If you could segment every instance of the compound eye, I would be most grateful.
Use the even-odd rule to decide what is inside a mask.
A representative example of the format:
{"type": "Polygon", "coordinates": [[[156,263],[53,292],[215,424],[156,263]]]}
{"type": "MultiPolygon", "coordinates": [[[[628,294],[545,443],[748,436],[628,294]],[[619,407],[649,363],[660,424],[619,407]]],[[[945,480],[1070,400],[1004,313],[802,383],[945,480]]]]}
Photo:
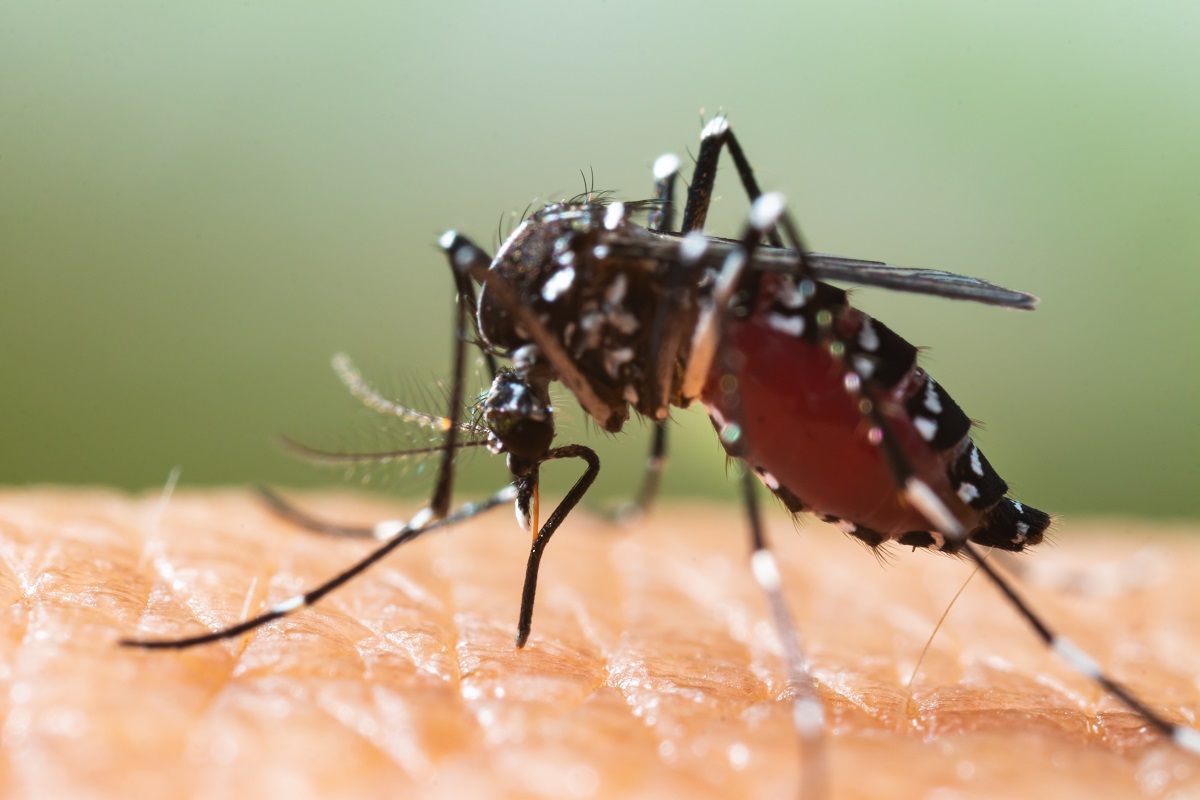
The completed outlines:
{"type": "Polygon", "coordinates": [[[492,427],[492,431],[501,444],[501,450],[521,460],[531,462],[540,462],[550,448],[555,434],[553,423],[543,420],[516,417],[502,420],[502,430],[492,427]]]}
{"type": "Polygon", "coordinates": [[[529,384],[514,372],[504,371],[498,374],[483,404],[483,417],[485,425],[501,445],[500,449],[523,460],[536,461],[541,459],[549,449],[555,434],[553,418],[550,409],[529,384]]]}

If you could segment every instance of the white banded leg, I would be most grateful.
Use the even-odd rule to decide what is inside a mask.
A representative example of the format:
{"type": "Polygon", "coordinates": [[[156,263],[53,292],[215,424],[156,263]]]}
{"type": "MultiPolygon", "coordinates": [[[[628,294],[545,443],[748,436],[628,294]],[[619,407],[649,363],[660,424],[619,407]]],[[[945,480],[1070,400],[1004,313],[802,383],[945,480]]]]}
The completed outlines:
{"type": "Polygon", "coordinates": [[[742,468],[743,491],[750,525],[752,550],[750,560],[753,575],[764,594],[780,644],[787,672],[788,684],[792,691],[792,721],[801,749],[801,784],[800,797],[806,800],[817,800],[828,796],[828,759],[826,751],[825,713],[809,668],[801,637],[789,610],[777,561],[765,538],[756,493],[756,481],[743,461],[742,468]]]}
{"type": "MultiPolygon", "coordinates": [[[[754,576],[764,593],[781,646],[792,694],[792,720],[800,748],[802,769],[801,796],[809,799],[826,797],[828,793],[828,767],[825,740],[825,714],[808,667],[800,636],[788,608],[777,562],[767,543],[756,494],[756,481],[749,466],[743,461],[741,478],[751,540],[751,565],[754,576]]],[[[735,295],[763,237],[774,228],[784,208],[782,195],[771,193],[759,197],[753,202],[739,246],[727,256],[708,307],[702,311],[694,337],[684,382],[684,397],[698,396],[715,364],[733,373],[730,361],[733,354],[719,351],[722,320],[732,311],[735,295]]],[[[721,381],[727,418],[719,433],[729,454],[740,458],[746,451],[736,381],[721,381]]],[[[704,252],[698,245],[698,240],[696,259],[704,252]]]]}
{"type": "MultiPolygon", "coordinates": [[[[1011,582],[997,572],[979,549],[968,540],[969,532],[928,484],[918,477],[899,445],[886,420],[870,397],[860,394],[870,380],[847,367],[847,374],[857,377],[859,381],[847,381],[847,389],[864,397],[863,413],[870,423],[869,439],[880,447],[896,485],[909,504],[928,520],[933,530],[944,535],[947,545],[953,544],[977,564],[1043,642],[1068,664],[1122,702],[1150,725],[1183,749],[1200,754],[1200,733],[1192,728],[1171,723],[1103,671],[1098,662],[1066,637],[1055,632],[1015,590],[1011,582]]],[[[797,226],[784,212],[779,221],[792,247],[803,255],[804,249],[797,226]]],[[[835,330],[830,324],[824,334],[837,342],[835,330]]],[[[800,260],[800,268],[811,278],[804,256],[800,260]]]]}
{"type": "Polygon", "coordinates": [[[516,492],[514,487],[508,486],[481,502],[464,504],[452,513],[432,521],[432,510],[424,509],[408,522],[392,520],[380,523],[371,529],[376,538],[384,539],[384,543],[352,566],[308,592],[291,597],[274,605],[267,612],[232,626],[205,634],[185,638],[158,640],[122,639],[119,644],[123,646],[151,649],[181,649],[235,637],[313,604],[326,595],[360,574],[400,546],[429,532],[467,520],[514,499],[516,492]]]}

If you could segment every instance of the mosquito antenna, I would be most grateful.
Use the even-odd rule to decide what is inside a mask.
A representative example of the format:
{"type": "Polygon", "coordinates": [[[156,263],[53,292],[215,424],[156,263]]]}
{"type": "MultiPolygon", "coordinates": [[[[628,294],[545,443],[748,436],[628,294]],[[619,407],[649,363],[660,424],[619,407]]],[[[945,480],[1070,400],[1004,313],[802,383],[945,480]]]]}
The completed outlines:
{"type": "MultiPolygon", "coordinates": [[[[285,436],[279,439],[280,446],[289,453],[310,462],[325,464],[360,463],[384,463],[409,457],[436,454],[443,451],[444,446],[440,444],[426,447],[374,452],[338,452],[321,450],[298,442],[285,436]]],[[[455,442],[456,449],[475,447],[486,445],[486,440],[468,440],[455,442]]]]}
{"type": "MultiPolygon", "coordinates": [[[[373,410],[409,421],[439,432],[446,432],[452,424],[449,418],[424,413],[387,399],[365,381],[349,357],[344,353],[337,353],[332,360],[332,366],[338,377],[354,397],[373,410]]],[[[470,427],[460,423],[457,429],[470,431],[470,427]]]]}

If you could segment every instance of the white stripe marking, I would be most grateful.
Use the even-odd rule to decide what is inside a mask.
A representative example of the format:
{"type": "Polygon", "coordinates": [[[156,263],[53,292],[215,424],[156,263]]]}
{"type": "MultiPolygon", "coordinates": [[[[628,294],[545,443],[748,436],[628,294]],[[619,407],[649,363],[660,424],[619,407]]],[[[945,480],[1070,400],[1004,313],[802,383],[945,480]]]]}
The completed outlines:
{"type": "Polygon", "coordinates": [[[981,455],[978,447],[973,444],[970,456],[970,464],[973,472],[982,477],[984,473],[981,462],[981,455]]]}
{"type": "Polygon", "coordinates": [[[943,408],[935,388],[935,382],[931,377],[927,377],[926,392],[924,403],[927,409],[932,413],[936,415],[942,413],[943,408]]]}
{"type": "Polygon", "coordinates": [[[1089,678],[1098,679],[1103,675],[1098,663],[1085,652],[1065,637],[1055,636],[1051,643],[1052,649],[1061,657],[1077,670],[1089,678]]]}
{"type": "Polygon", "coordinates": [[[870,378],[874,372],[875,368],[874,360],[861,356],[853,356],[851,362],[854,369],[858,374],[864,378],[870,378]]]}
{"type": "Polygon", "coordinates": [[[619,201],[615,201],[609,205],[606,211],[603,223],[604,227],[610,231],[616,230],[623,220],[625,213],[625,207],[623,203],[619,201]]]}
{"type": "Polygon", "coordinates": [[[1194,729],[1181,726],[1176,726],[1173,731],[1171,737],[1176,744],[1182,748],[1191,752],[1200,754],[1200,733],[1194,729]]]}
{"type": "Polygon", "coordinates": [[[772,228],[783,213],[786,203],[784,196],[778,192],[767,192],[755,200],[748,215],[748,220],[751,226],[759,231],[766,231],[772,228]]]}
{"type": "Polygon", "coordinates": [[[658,181],[663,180],[679,172],[681,164],[680,159],[675,155],[670,152],[659,157],[655,162],[653,166],[653,177],[658,181]]]}
{"type": "Polygon", "coordinates": [[[777,313],[767,314],[766,321],[769,327],[782,333],[798,338],[803,335],[805,328],[805,319],[801,316],[787,316],[777,313]]]}
{"type": "Polygon", "coordinates": [[[728,130],[729,126],[728,120],[723,116],[716,116],[703,128],[700,139],[704,139],[723,134],[728,130]]]}
{"type": "Polygon", "coordinates": [[[402,533],[408,528],[407,523],[401,520],[385,520],[376,524],[373,529],[373,537],[380,541],[384,541],[389,540],[402,533]]]}
{"type": "Polygon", "coordinates": [[[819,700],[812,698],[805,698],[796,700],[793,707],[793,723],[796,730],[802,738],[809,740],[821,738],[824,732],[824,710],[819,700]]]}
{"type": "Polygon", "coordinates": [[[880,346],[880,340],[877,333],[873,328],[871,318],[864,316],[859,333],[858,340],[860,347],[866,351],[873,352],[880,346]]]}
{"type": "Polygon", "coordinates": [[[936,530],[949,536],[957,541],[965,539],[966,531],[928,484],[915,477],[911,477],[907,480],[905,488],[905,495],[909,502],[932,523],[936,530]]]}
{"type": "Polygon", "coordinates": [[[807,296],[789,279],[781,285],[775,296],[779,303],[789,309],[798,309],[803,307],[807,302],[807,296]]]}
{"type": "Polygon", "coordinates": [[[567,266],[554,273],[544,285],[542,291],[542,297],[548,302],[552,302],[569,289],[575,278],[575,270],[572,266],[567,266]]]}
{"type": "Polygon", "coordinates": [[[776,592],[781,589],[782,581],[776,560],[770,550],[755,550],[751,557],[751,568],[756,580],[764,591],[776,592]]]}
{"type": "Polygon", "coordinates": [[[283,614],[289,613],[304,606],[305,604],[305,599],[303,595],[297,595],[281,602],[272,608],[272,613],[283,614]]]}
{"type": "Polygon", "coordinates": [[[700,231],[693,231],[685,236],[680,245],[680,255],[682,260],[687,263],[693,263],[699,260],[708,248],[708,240],[700,231]]]}

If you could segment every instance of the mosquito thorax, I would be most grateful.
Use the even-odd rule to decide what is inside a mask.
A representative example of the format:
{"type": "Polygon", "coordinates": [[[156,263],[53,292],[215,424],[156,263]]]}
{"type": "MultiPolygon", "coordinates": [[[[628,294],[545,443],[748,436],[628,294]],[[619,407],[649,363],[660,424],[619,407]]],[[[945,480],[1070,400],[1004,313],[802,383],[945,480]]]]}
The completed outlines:
{"type": "MultiPolygon", "coordinates": [[[[588,205],[553,204],[545,207],[524,220],[503,243],[493,259],[488,273],[500,273],[522,297],[541,300],[538,311],[545,315],[549,303],[559,308],[568,306],[576,274],[578,250],[594,243],[596,228],[588,205]],[[550,278],[556,275],[558,280],[550,282],[550,278]]],[[[527,343],[525,332],[519,330],[503,306],[488,289],[485,283],[480,294],[478,316],[480,332],[488,343],[499,348],[514,350],[527,343]]]]}
{"type": "Polygon", "coordinates": [[[510,470],[515,474],[524,474],[543,459],[555,437],[554,421],[545,384],[536,386],[513,370],[502,370],[497,375],[488,393],[481,402],[482,418],[490,434],[488,446],[494,453],[508,453],[510,470]]]}
{"type": "MultiPolygon", "coordinates": [[[[652,324],[664,295],[663,276],[668,263],[644,255],[647,243],[655,241],[653,233],[626,220],[619,203],[573,202],[547,205],[526,219],[500,248],[488,271],[500,274],[560,344],[606,407],[607,415],[595,417],[605,430],[619,431],[633,409],[656,420],[667,416],[662,398],[649,396],[647,366],[658,362],[664,354],[650,352],[657,347],[652,324]]],[[[479,298],[478,325],[483,338],[494,347],[515,351],[529,344],[529,339],[485,282],[479,298]]],[[[689,305],[673,321],[683,327],[694,324],[694,311],[689,305]]],[[[676,397],[676,369],[668,369],[669,397],[676,397]]]]}

